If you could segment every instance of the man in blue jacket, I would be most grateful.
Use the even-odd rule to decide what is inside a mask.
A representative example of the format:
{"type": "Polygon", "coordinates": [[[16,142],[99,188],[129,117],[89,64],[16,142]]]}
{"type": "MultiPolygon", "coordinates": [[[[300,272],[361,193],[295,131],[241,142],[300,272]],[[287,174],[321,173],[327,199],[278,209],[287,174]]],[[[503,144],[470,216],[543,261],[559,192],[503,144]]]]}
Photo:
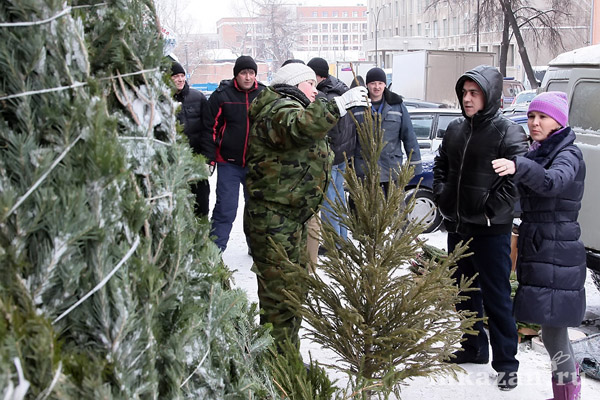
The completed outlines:
{"type": "Polygon", "coordinates": [[[245,182],[247,170],[246,157],[250,126],[248,115],[250,104],[266,86],[256,80],[257,64],[250,56],[240,56],[236,61],[233,70],[234,78],[229,80],[223,80],[209,99],[204,117],[206,133],[211,139],[213,146],[209,160],[217,162],[217,175],[216,202],[212,215],[212,233],[215,237],[215,242],[222,252],[226,249],[233,223],[237,214],[239,191],[241,185],[247,198],[245,187],[245,182]]]}
{"type": "MultiPolygon", "coordinates": [[[[418,175],[422,173],[422,165],[419,145],[415,134],[409,114],[401,96],[389,90],[386,86],[386,73],[380,68],[372,68],[367,73],[365,80],[371,102],[372,111],[381,114],[381,126],[384,131],[383,141],[386,143],[379,158],[378,163],[380,170],[380,184],[386,196],[390,181],[396,181],[403,161],[402,146],[410,159],[410,164],[415,167],[414,174],[418,175]]],[[[355,154],[355,167],[357,176],[364,177],[364,161],[360,144],[357,143],[355,154]]],[[[362,122],[364,118],[364,110],[353,112],[358,121],[362,122]]]]}
{"type": "MultiPolygon", "coordinates": [[[[502,390],[510,390],[517,386],[517,372],[519,364],[516,358],[518,339],[515,321],[512,315],[511,288],[509,278],[512,265],[510,257],[510,240],[513,221],[514,205],[518,195],[516,187],[511,178],[497,176],[490,162],[497,158],[513,159],[527,150],[526,137],[522,127],[502,116],[499,110],[504,78],[494,66],[478,66],[462,75],[456,84],[455,88],[464,116],[451,121],[447,129],[434,164],[434,198],[444,219],[448,234],[448,251],[452,252],[460,242],[465,243],[470,239],[469,250],[474,254],[458,261],[455,276],[456,281],[475,277],[474,286],[481,290],[464,293],[467,298],[456,306],[457,310],[473,311],[482,319],[484,310],[487,317],[492,351],[492,366],[498,373],[498,387],[502,390]]],[[[450,362],[487,364],[489,359],[488,338],[481,321],[475,324],[476,335],[464,335],[461,351],[456,352],[450,362]]]]}

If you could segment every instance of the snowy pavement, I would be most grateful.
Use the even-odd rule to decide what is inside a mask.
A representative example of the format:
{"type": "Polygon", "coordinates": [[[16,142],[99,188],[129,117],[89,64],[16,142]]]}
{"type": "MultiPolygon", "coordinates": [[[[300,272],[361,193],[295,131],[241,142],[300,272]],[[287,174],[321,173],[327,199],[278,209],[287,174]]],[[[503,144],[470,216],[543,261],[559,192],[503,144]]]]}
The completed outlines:
{"type": "MultiPolygon", "coordinates": [[[[504,392],[497,389],[495,372],[490,365],[462,364],[465,373],[459,375],[457,381],[450,377],[435,380],[427,378],[417,378],[406,382],[402,390],[402,400],[444,400],[448,399],[475,400],[532,400],[552,398],[549,357],[547,353],[532,349],[530,341],[519,345],[517,358],[520,362],[518,387],[512,391],[504,392]]],[[[234,273],[234,285],[245,290],[251,301],[258,303],[256,279],[254,273],[250,271],[252,260],[248,253],[243,230],[243,198],[240,196],[240,205],[227,249],[223,256],[224,262],[234,273]]],[[[300,348],[304,358],[308,360],[309,352],[313,359],[326,363],[336,363],[335,354],[303,338],[300,348]]],[[[589,275],[586,283],[587,299],[587,312],[600,316],[600,293],[593,284],[589,275]]],[[[600,400],[600,381],[582,377],[582,400],[600,400]]],[[[432,234],[422,235],[429,243],[441,248],[446,248],[446,233],[439,231],[432,234]]],[[[216,174],[210,179],[211,187],[211,204],[214,204],[214,192],[216,185],[216,174]]],[[[332,372],[330,378],[345,382],[343,375],[332,372]]]]}

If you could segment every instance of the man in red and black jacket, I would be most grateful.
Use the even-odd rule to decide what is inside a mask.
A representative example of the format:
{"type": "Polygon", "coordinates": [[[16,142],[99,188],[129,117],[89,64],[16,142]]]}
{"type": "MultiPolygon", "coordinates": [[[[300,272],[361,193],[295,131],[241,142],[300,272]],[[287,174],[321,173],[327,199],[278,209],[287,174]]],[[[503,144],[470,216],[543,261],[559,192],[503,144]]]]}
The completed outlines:
{"type": "Polygon", "coordinates": [[[234,79],[224,80],[210,97],[204,113],[204,123],[207,135],[211,136],[213,148],[207,154],[209,161],[217,163],[217,175],[216,202],[212,215],[212,233],[215,237],[215,242],[221,250],[225,251],[235,217],[237,213],[240,184],[244,189],[244,193],[246,198],[245,181],[247,169],[246,164],[246,155],[250,125],[248,118],[248,109],[251,103],[266,86],[257,81],[257,63],[249,56],[240,56],[236,61],[233,69],[234,79]]]}

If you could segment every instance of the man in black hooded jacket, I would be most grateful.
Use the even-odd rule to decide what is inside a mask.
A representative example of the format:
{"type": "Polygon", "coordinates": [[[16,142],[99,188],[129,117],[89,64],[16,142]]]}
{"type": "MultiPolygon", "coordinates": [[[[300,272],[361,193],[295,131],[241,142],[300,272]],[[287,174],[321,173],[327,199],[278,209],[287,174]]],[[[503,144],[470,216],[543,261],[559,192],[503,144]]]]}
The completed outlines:
{"type": "MultiPolygon", "coordinates": [[[[194,89],[190,88],[186,80],[186,75],[183,67],[180,63],[173,61],[171,66],[172,78],[177,90],[174,96],[175,100],[181,103],[181,108],[177,115],[178,122],[183,126],[183,130],[189,141],[194,153],[207,156],[207,150],[213,146],[202,136],[203,109],[207,107],[207,100],[203,93],[194,89]]],[[[210,188],[208,180],[203,180],[191,185],[191,190],[195,197],[195,214],[199,217],[207,216],[209,211],[209,200],[210,188]]]]}
{"type": "MultiPolygon", "coordinates": [[[[350,114],[345,114],[338,122],[328,133],[328,139],[334,154],[334,160],[332,165],[331,178],[327,185],[326,196],[329,200],[335,203],[336,199],[345,205],[344,186],[344,175],[346,168],[345,157],[349,159],[353,156],[356,145],[356,130],[350,114]]],[[[315,57],[309,61],[307,65],[314,71],[317,79],[317,89],[319,92],[318,98],[325,98],[329,101],[335,97],[340,96],[348,91],[348,87],[341,81],[329,74],[329,65],[325,59],[319,57],[315,57]]],[[[322,211],[323,219],[328,221],[334,228],[341,239],[347,240],[347,230],[345,226],[338,221],[328,203],[324,201],[322,211]]]]}
{"type": "MultiPolygon", "coordinates": [[[[489,66],[479,66],[460,76],[455,88],[464,117],[455,119],[448,126],[434,164],[434,196],[448,231],[448,252],[452,251],[461,241],[465,242],[470,239],[469,250],[474,254],[458,261],[455,279],[459,282],[462,277],[471,278],[478,274],[473,285],[481,290],[462,294],[468,298],[456,306],[458,310],[476,311],[478,317],[483,317],[484,308],[487,317],[492,351],[492,366],[498,373],[498,387],[503,390],[513,389],[517,384],[518,362],[515,357],[517,351],[518,339],[515,321],[512,315],[511,289],[509,277],[511,271],[510,244],[514,207],[518,192],[511,178],[500,177],[495,173],[490,161],[501,157],[511,159],[526,152],[527,148],[526,135],[521,127],[502,116],[499,110],[503,83],[503,77],[496,68],[489,66]]],[[[465,335],[461,351],[456,352],[450,362],[487,364],[489,358],[488,339],[482,321],[474,325],[478,335],[465,335]]]]}

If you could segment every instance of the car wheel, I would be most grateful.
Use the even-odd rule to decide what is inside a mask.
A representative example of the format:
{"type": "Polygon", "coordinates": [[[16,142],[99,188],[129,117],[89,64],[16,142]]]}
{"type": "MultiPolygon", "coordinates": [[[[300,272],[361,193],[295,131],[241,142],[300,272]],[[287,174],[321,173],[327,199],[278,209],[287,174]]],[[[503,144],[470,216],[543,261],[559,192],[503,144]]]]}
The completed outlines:
{"type": "Polygon", "coordinates": [[[429,233],[433,232],[439,228],[442,221],[442,217],[433,199],[433,194],[430,190],[419,188],[421,189],[410,189],[406,191],[405,198],[405,202],[407,205],[412,196],[416,196],[416,201],[413,210],[409,213],[408,218],[411,221],[422,221],[425,227],[424,233],[429,233]]]}
{"type": "Polygon", "coordinates": [[[600,291],[600,274],[598,271],[590,270],[592,279],[597,289],[600,291]]]}

